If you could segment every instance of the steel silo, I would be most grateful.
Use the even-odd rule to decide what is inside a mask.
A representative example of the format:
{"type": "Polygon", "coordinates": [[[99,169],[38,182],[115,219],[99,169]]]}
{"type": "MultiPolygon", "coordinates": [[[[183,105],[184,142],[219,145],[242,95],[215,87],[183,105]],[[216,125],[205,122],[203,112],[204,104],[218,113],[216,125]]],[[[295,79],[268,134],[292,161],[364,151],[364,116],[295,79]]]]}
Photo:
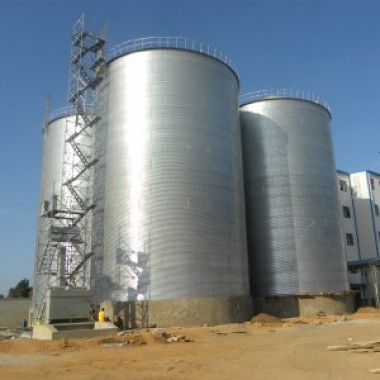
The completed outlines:
{"type": "MultiPolygon", "coordinates": [[[[33,295],[35,319],[44,319],[46,315],[47,295],[50,288],[64,288],[68,286],[79,288],[89,288],[90,264],[88,260],[83,260],[84,254],[81,250],[86,240],[90,241],[90,227],[85,227],[91,223],[89,215],[77,206],[74,199],[75,195],[82,198],[86,201],[85,196],[89,198],[90,180],[88,176],[84,176],[78,170],[80,158],[74,154],[74,149],[79,149],[84,158],[92,157],[93,147],[93,140],[90,134],[84,134],[76,138],[75,147],[68,138],[83,128],[84,121],[82,117],[76,116],[72,108],[63,108],[52,113],[43,129],[43,153],[41,173],[40,203],[36,250],[33,295]],[[66,182],[74,178],[75,194],[70,191],[66,182]]],[[[94,111],[88,108],[89,115],[94,111]]]]}
{"type": "Polygon", "coordinates": [[[238,77],[232,66],[217,51],[182,38],[149,38],[127,42],[112,50],[107,69],[105,104],[103,119],[105,125],[103,174],[104,178],[104,195],[94,195],[103,201],[104,209],[103,236],[103,253],[99,258],[98,298],[105,300],[156,300],[201,297],[244,296],[249,295],[241,149],[238,110],[238,77]]]}
{"type": "Polygon", "coordinates": [[[49,233],[51,225],[51,220],[45,216],[52,210],[57,208],[57,203],[61,193],[65,141],[66,125],[68,118],[70,118],[70,112],[65,108],[56,111],[51,114],[48,122],[43,129],[43,153],[41,169],[41,179],[39,203],[39,216],[37,230],[37,242],[35,260],[35,265],[33,290],[33,301],[37,308],[42,306],[45,294],[49,286],[58,286],[60,283],[59,267],[52,268],[51,265],[54,257],[60,256],[57,252],[60,248],[49,245],[49,233]],[[52,271],[56,274],[51,275],[52,271]]]}
{"type": "Polygon", "coordinates": [[[343,291],[348,289],[346,267],[342,243],[341,226],[336,181],[336,172],[330,128],[331,115],[327,105],[319,99],[302,92],[279,91],[275,92],[264,92],[250,94],[241,98],[240,114],[241,122],[247,215],[248,244],[250,267],[251,291],[253,296],[284,295],[330,291],[343,291]]]}

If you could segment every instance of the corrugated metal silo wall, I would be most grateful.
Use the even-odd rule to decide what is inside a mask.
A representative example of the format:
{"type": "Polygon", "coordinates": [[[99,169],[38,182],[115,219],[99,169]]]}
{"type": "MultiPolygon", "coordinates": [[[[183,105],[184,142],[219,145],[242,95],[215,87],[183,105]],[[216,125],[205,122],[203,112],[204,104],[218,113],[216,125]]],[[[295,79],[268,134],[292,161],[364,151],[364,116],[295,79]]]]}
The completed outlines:
{"type": "Polygon", "coordinates": [[[104,251],[104,207],[105,177],[106,163],[105,159],[107,140],[108,101],[109,77],[107,67],[105,73],[105,77],[98,88],[96,95],[96,115],[101,116],[99,120],[94,126],[94,156],[98,161],[94,168],[93,187],[93,203],[96,207],[93,209],[92,220],[92,234],[91,238],[92,248],[94,255],[91,259],[91,290],[93,301],[99,304],[103,299],[103,292],[109,285],[106,281],[106,276],[103,275],[104,251]]]}
{"type": "Polygon", "coordinates": [[[254,102],[240,107],[247,216],[251,287],[252,296],[258,296],[348,290],[347,273],[342,241],[341,223],[336,181],[336,173],[330,128],[330,115],[325,108],[309,101],[294,99],[268,99],[254,102]]]}
{"type": "MultiPolygon", "coordinates": [[[[62,117],[51,121],[43,131],[43,154],[41,170],[41,185],[39,203],[39,216],[42,211],[42,205],[44,201],[50,202],[50,209],[52,203],[53,195],[61,195],[62,176],[66,126],[66,117],[62,117]]],[[[39,246],[39,242],[42,243],[46,240],[46,236],[48,225],[46,218],[39,218],[38,223],[37,241],[35,263],[34,288],[34,304],[39,304],[43,300],[35,298],[43,293],[47,284],[47,274],[36,274],[36,268],[38,257],[42,257],[46,250],[45,246],[39,246]]]]}
{"type": "Polygon", "coordinates": [[[176,49],[156,49],[131,53],[109,62],[109,77],[105,163],[104,214],[104,253],[101,266],[99,297],[104,300],[167,299],[212,296],[249,295],[241,149],[237,101],[238,81],[234,73],[224,63],[203,54],[176,49]]]}

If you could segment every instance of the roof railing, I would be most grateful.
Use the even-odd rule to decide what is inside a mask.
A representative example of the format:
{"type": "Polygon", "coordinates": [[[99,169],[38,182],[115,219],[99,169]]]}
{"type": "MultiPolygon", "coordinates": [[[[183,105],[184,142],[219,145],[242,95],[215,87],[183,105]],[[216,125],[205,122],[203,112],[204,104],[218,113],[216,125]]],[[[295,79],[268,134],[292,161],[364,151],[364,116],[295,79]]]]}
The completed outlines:
{"type": "Polygon", "coordinates": [[[69,116],[73,114],[74,114],[74,110],[66,107],[62,107],[64,108],[57,109],[51,112],[48,116],[48,122],[51,122],[57,119],[69,116]]]}
{"type": "MultiPolygon", "coordinates": [[[[71,107],[64,107],[55,110],[50,113],[48,117],[48,123],[49,123],[57,119],[70,116],[75,114],[76,113],[75,108],[71,107]]],[[[87,106],[86,109],[86,111],[90,113],[93,111],[94,107],[92,106],[87,106]]]]}
{"type": "Polygon", "coordinates": [[[147,37],[129,40],[119,44],[109,50],[108,61],[125,54],[141,50],[159,48],[169,48],[182,49],[202,53],[217,59],[229,66],[238,77],[239,77],[237,68],[233,61],[225,54],[217,48],[199,41],[185,37],[176,36],[166,37],[157,37],[153,36],[151,37],[147,37]]]}
{"type": "Polygon", "coordinates": [[[318,104],[322,106],[328,110],[331,115],[331,109],[327,101],[322,97],[313,93],[304,90],[294,89],[270,89],[268,90],[260,90],[244,94],[239,97],[239,104],[243,105],[259,100],[272,97],[287,98],[297,99],[310,101],[318,104]]]}

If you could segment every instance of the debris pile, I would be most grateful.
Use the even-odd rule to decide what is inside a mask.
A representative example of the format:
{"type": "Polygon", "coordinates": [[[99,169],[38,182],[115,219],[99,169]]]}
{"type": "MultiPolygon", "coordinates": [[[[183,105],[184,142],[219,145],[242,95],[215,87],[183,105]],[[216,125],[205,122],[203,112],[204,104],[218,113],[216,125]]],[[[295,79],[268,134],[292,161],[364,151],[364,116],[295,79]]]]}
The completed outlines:
{"type": "Polygon", "coordinates": [[[367,353],[380,352],[380,340],[371,341],[369,342],[353,343],[351,338],[348,338],[348,343],[345,345],[340,345],[342,346],[336,345],[329,346],[326,348],[330,351],[347,351],[357,353],[367,353]]]}
{"type": "Polygon", "coordinates": [[[101,347],[110,348],[119,348],[126,347],[130,345],[144,345],[147,343],[141,334],[137,333],[133,331],[121,331],[115,335],[97,340],[101,347]]]}
{"type": "Polygon", "coordinates": [[[164,332],[160,332],[156,331],[158,332],[153,332],[154,337],[156,341],[158,341],[162,343],[168,343],[187,342],[191,342],[193,341],[189,338],[185,336],[181,335],[175,336],[177,335],[173,335],[169,332],[163,331],[164,332]]]}
{"type": "Polygon", "coordinates": [[[250,323],[270,324],[276,323],[274,324],[282,323],[282,321],[281,319],[271,315],[264,313],[260,313],[252,318],[251,317],[250,323]]]}
{"type": "MultiPolygon", "coordinates": [[[[352,338],[348,338],[348,342],[346,345],[338,346],[339,345],[333,346],[329,346],[326,348],[330,351],[346,351],[354,353],[373,353],[380,352],[380,339],[372,341],[367,342],[363,342],[353,343],[352,338]]],[[[369,372],[373,374],[380,374],[380,368],[373,368],[375,369],[370,369],[369,372]]]]}
{"type": "Polygon", "coordinates": [[[18,330],[14,330],[6,328],[7,329],[0,329],[0,341],[15,340],[15,339],[26,338],[30,338],[31,334],[30,331],[18,330]]]}
{"type": "Polygon", "coordinates": [[[380,313],[380,309],[379,309],[372,307],[360,307],[356,312],[355,314],[375,314],[379,315],[380,313]]]}

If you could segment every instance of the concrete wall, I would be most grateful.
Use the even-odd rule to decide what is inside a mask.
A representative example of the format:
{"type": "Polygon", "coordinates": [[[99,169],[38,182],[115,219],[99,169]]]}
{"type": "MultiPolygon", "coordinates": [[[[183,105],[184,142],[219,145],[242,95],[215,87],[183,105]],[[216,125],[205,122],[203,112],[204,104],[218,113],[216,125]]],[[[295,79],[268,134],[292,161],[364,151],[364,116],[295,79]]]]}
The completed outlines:
{"type": "Polygon", "coordinates": [[[32,338],[42,340],[55,340],[59,339],[80,338],[87,338],[110,335],[118,331],[118,329],[111,323],[100,323],[96,322],[94,323],[81,323],[63,324],[59,324],[37,325],[33,327],[32,338]]]}
{"type": "Polygon", "coordinates": [[[106,315],[114,322],[119,315],[122,319],[126,328],[159,327],[213,325],[248,321],[252,316],[262,312],[282,318],[293,317],[315,317],[319,315],[342,315],[352,313],[356,310],[356,293],[350,291],[338,293],[280,296],[253,298],[253,305],[250,297],[197,298],[191,299],[123,302],[114,303],[108,301],[100,306],[105,307],[106,315]]]}
{"type": "Polygon", "coordinates": [[[45,318],[45,323],[50,323],[53,321],[71,321],[88,320],[91,306],[91,297],[89,289],[68,289],[52,288],[48,290],[47,297],[47,302],[45,318]]]}
{"type": "Polygon", "coordinates": [[[30,306],[31,307],[31,299],[0,299],[0,327],[20,327],[20,322],[24,320],[28,321],[29,311],[30,306]]]}
{"type": "Polygon", "coordinates": [[[315,317],[319,314],[328,315],[341,315],[355,312],[356,307],[355,292],[344,292],[346,293],[341,293],[310,295],[304,295],[284,296],[270,297],[254,298],[253,303],[254,315],[262,312],[282,318],[293,317],[315,317]]]}
{"type": "Polygon", "coordinates": [[[327,315],[342,315],[354,312],[356,308],[355,301],[355,293],[347,293],[326,295],[298,296],[300,315],[303,316],[315,316],[319,313],[323,313],[327,315]]]}
{"type": "Polygon", "coordinates": [[[144,301],[122,302],[115,303],[107,302],[100,305],[105,308],[106,314],[113,322],[119,315],[123,320],[124,324],[124,328],[159,327],[206,325],[212,325],[247,321],[253,316],[252,299],[247,296],[235,297],[201,298],[144,301]]]}

